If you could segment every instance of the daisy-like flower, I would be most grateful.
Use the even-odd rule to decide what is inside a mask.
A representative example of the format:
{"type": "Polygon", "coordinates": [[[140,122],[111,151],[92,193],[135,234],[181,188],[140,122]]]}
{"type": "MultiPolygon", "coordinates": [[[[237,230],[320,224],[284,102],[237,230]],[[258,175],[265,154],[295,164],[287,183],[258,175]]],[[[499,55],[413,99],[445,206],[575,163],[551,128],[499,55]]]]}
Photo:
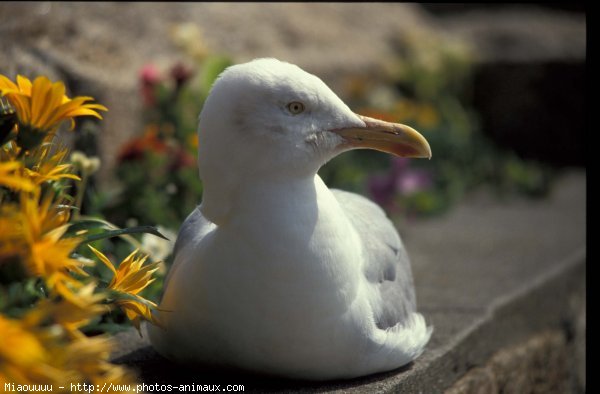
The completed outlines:
{"type": "MultiPolygon", "coordinates": [[[[125,389],[128,385],[135,386],[136,378],[133,373],[121,366],[111,364],[109,360],[113,344],[107,336],[88,337],[81,335],[75,338],[69,338],[62,325],[52,323],[48,325],[44,323],[55,310],[49,309],[50,303],[38,304],[21,319],[9,319],[0,314],[0,383],[0,387],[6,388],[5,384],[13,385],[51,385],[59,392],[69,392],[70,382],[87,382],[95,387],[102,386],[106,383],[120,384],[125,389]]],[[[117,392],[130,392],[126,390],[117,392]]]]}
{"type": "Polygon", "coordinates": [[[68,149],[63,148],[51,154],[51,144],[45,144],[36,150],[35,160],[37,162],[32,169],[25,168],[25,172],[36,185],[49,181],[56,181],[62,179],[71,179],[79,181],[80,179],[78,176],[68,172],[72,167],[72,165],[68,163],[63,163],[64,159],[68,152],[68,149]]]}
{"type": "Polygon", "coordinates": [[[119,265],[117,269],[104,254],[91,246],[89,247],[102,263],[111,270],[113,277],[108,286],[109,289],[118,294],[115,304],[121,308],[132,322],[135,327],[140,331],[140,323],[142,319],[149,321],[154,324],[161,325],[157,318],[151,311],[157,308],[156,304],[140,296],[139,293],[151,283],[155,280],[152,275],[159,267],[159,262],[157,262],[143,266],[148,257],[147,255],[139,255],[137,249],[124,259],[119,265]]]}
{"type": "Polygon", "coordinates": [[[49,335],[40,336],[39,327],[29,324],[29,319],[16,320],[7,318],[0,314],[0,359],[0,387],[5,387],[5,383],[14,384],[30,384],[57,383],[68,380],[68,375],[66,371],[62,371],[52,365],[53,357],[47,346],[54,338],[49,335]]]}
{"type": "Polygon", "coordinates": [[[75,378],[71,381],[87,382],[94,387],[101,387],[108,386],[112,383],[116,393],[128,393],[127,388],[135,387],[136,383],[136,377],[132,372],[121,366],[115,365],[109,362],[111,351],[114,345],[110,338],[105,336],[98,336],[94,337],[83,337],[72,342],[64,349],[64,369],[75,371],[75,378]],[[117,390],[121,387],[123,391],[117,390]]]}
{"type": "Polygon", "coordinates": [[[45,278],[49,287],[53,288],[56,283],[63,281],[79,283],[70,275],[71,271],[87,277],[86,272],[81,268],[85,263],[71,257],[72,251],[81,243],[81,239],[76,237],[68,238],[62,238],[68,228],[69,210],[48,196],[40,197],[39,190],[33,193],[21,193],[19,206],[9,205],[4,206],[1,212],[4,225],[9,230],[5,233],[0,234],[0,257],[17,257],[28,275],[45,278]]]}
{"type": "Polygon", "coordinates": [[[86,285],[79,288],[69,288],[69,283],[61,282],[57,283],[54,290],[60,297],[60,301],[42,300],[41,304],[47,306],[46,309],[53,322],[53,323],[62,325],[73,338],[82,338],[83,334],[78,329],[89,323],[92,318],[109,312],[108,306],[100,303],[105,299],[106,295],[102,293],[95,293],[96,283],[91,282],[86,285]]]}
{"type": "Polygon", "coordinates": [[[6,162],[0,162],[0,185],[14,190],[21,190],[30,192],[34,190],[35,184],[27,177],[22,175],[21,172],[23,165],[21,161],[8,161],[6,162]]]}
{"type": "Polygon", "coordinates": [[[17,137],[22,147],[29,149],[38,145],[47,135],[51,135],[63,120],[71,120],[71,129],[74,129],[74,117],[89,115],[101,119],[103,119],[98,111],[107,111],[105,106],[95,103],[90,103],[94,98],[86,96],[79,96],[72,99],[65,95],[65,85],[61,82],[51,82],[46,76],[39,76],[32,82],[25,77],[18,75],[16,84],[5,76],[0,74],[0,95],[6,98],[17,114],[19,129],[17,137]]]}

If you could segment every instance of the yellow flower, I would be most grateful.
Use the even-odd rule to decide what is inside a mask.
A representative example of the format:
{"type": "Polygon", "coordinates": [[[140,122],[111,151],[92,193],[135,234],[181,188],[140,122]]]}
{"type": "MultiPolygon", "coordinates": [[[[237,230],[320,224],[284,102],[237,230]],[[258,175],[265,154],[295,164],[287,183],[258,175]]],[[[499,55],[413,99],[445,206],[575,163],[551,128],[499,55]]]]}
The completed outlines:
{"type": "Polygon", "coordinates": [[[107,295],[100,293],[93,293],[96,288],[96,283],[92,282],[77,289],[68,288],[68,283],[61,281],[56,284],[55,289],[56,293],[60,296],[60,300],[54,302],[47,299],[41,301],[41,307],[46,306],[47,314],[51,318],[54,323],[59,324],[65,328],[72,337],[81,337],[83,334],[78,329],[89,323],[92,318],[109,312],[108,306],[101,304],[107,295]]]}
{"type": "Polygon", "coordinates": [[[136,256],[138,253],[138,248],[122,261],[117,269],[116,269],[107,257],[99,251],[91,246],[89,246],[93,253],[97,256],[99,260],[109,268],[113,274],[113,278],[107,287],[123,296],[116,300],[115,304],[121,308],[139,331],[140,323],[141,318],[147,320],[154,324],[161,325],[157,318],[152,312],[158,305],[138,295],[141,291],[154,281],[152,275],[158,268],[159,262],[142,266],[149,256],[136,256]]]}
{"type": "Polygon", "coordinates": [[[54,230],[45,234],[39,238],[30,241],[31,251],[25,263],[27,270],[33,275],[53,279],[55,274],[65,273],[65,270],[77,272],[82,275],[86,275],[84,271],[80,268],[81,262],[70,257],[71,252],[76,248],[81,241],[76,238],[72,238],[60,239],[66,230],[66,226],[54,230]]]}
{"type": "Polygon", "coordinates": [[[4,387],[4,383],[27,384],[58,383],[66,380],[66,373],[51,365],[54,358],[47,345],[53,340],[51,333],[40,334],[38,327],[29,325],[26,320],[9,319],[0,315],[0,358],[0,387],[4,387]]]}
{"type": "Polygon", "coordinates": [[[75,272],[85,276],[87,275],[81,268],[84,263],[71,257],[71,253],[80,243],[81,239],[76,237],[68,238],[62,238],[68,228],[69,210],[57,202],[53,202],[51,197],[39,198],[39,190],[34,193],[21,193],[20,205],[5,204],[0,211],[2,219],[0,225],[8,231],[0,233],[0,260],[14,257],[18,258],[29,275],[46,278],[46,283],[52,288],[58,281],[74,281],[69,272],[75,272]]]}
{"type": "Polygon", "coordinates": [[[0,162],[14,161],[18,161],[22,158],[19,157],[20,149],[15,141],[9,141],[0,147],[0,162]]]}
{"type": "Polygon", "coordinates": [[[125,293],[136,295],[156,279],[152,279],[152,273],[157,270],[158,262],[143,266],[149,256],[142,256],[136,257],[139,250],[137,249],[128,256],[122,261],[116,270],[109,259],[99,251],[93,247],[89,246],[94,253],[113,273],[113,278],[108,286],[110,289],[125,293]]]}
{"type": "Polygon", "coordinates": [[[86,103],[94,98],[86,96],[79,96],[72,99],[65,95],[65,85],[61,82],[52,83],[46,76],[39,76],[32,82],[25,77],[17,75],[17,85],[0,73],[0,91],[10,102],[14,106],[21,124],[30,126],[38,130],[50,130],[57,126],[61,121],[79,116],[89,115],[102,119],[97,110],[107,111],[105,106],[94,103],[86,103]]]}
{"type": "Polygon", "coordinates": [[[63,205],[58,201],[53,201],[52,194],[46,194],[42,197],[39,193],[27,194],[22,193],[20,201],[21,212],[28,228],[28,233],[32,240],[41,238],[43,234],[60,228],[67,224],[69,220],[69,211],[68,207],[63,205]]]}
{"type": "Polygon", "coordinates": [[[86,96],[79,96],[72,99],[65,95],[65,85],[61,82],[52,83],[46,76],[39,76],[33,82],[18,74],[16,84],[5,76],[0,74],[0,96],[5,97],[16,112],[18,120],[18,126],[17,141],[22,148],[29,150],[39,145],[43,140],[52,136],[62,121],[71,120],[71,130],[75,124],[73,118],[80,116],[92,116],[102,119],[98,111],[107,111],[105,106],[95,103],[89,103],[94,98],[86,96]]]}
{"type": "Polygon", "coordinates": [[[7,162],[0,162],[0,185],[7,187],[14,190],[33,191],[35,187],[34,183],[29,179],[25,177],[20,174],[20,170],[23,169],[23,164],[18,161],[9,161],[7,162]]]}
{"type": "Polygon", "coordinates": [[[111,339],[103,335],[90,338],[83,335],[70,340],[62,326],[54,324],[50,325],[43,324],[39,317],[45,317],[46,312],[41,310],[47,306],[38,304],[20,320],[10,319],[0,315],[0,371],[0,388],[7,384],[52,384],[57,391],[61,385],[67,388],[64,392],[69,392],[70,382],[85,382],[94,386],[102,386],[106,383],[136,385],[135,375],[123,367],[111,364],[109,360],[112,344],[111,339]]]}
{"type": "Polygon", "coordinates": [[[126,300],[126,299],[117,300],[115,303],[123,310],[127,317],[141,334],[140,329],[140,324],[142,319],[146,320],[156,325],[161,326],[161,324],[158,318],[152,311],[157,308],[156,304],[143,298],[136,296],[135,299],[126,300]]]}
{"type": "Polygon", "coordinates": [[[49,144],[45,144],[35,151],[35,159],[37,163],[33,167],[32,169],[25,169],[25,173],[31,178],[34,183],[38,185],[47,181],[54,181],[66,178],[76,180],[80,180],[79,176],[66,172],[72,168],[71,164],[61,164],[69,150],[65,148],[61,149],[52,155],[50,155],[51,147],[49,144]]]}
{"type": "Polygon", "coordinates": [[[64,363],[65,368],[75,370],[78,375],[74,381],[87,382],[95,387],[101,387],[108,386],[110,383],[135,387],[136,379],[134,374],[121,366],[111,364],[109,361],[110,354],[113,347],[113,343],[110,338],[103,336],[98,336],[94,337],[83,337],[74,341],[67,346],[65,350],[64,363]]]}

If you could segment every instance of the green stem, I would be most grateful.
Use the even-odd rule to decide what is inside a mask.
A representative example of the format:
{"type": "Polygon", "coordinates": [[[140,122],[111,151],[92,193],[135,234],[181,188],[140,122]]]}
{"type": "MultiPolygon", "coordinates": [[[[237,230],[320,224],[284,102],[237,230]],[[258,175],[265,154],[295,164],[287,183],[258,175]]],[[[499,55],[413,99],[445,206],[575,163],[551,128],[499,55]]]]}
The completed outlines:
{"type": "Polygon", "coordinates": [[[77,189],[77,192],[75,200],[75,204],[76,210],[74,210],[73,217],[74,220],[78,220],[80,216],[82,203],[83,203],[83,199],[87,185],[88,179],[88,175],[86,171],[82,169],[80,185],[77,189]]]}

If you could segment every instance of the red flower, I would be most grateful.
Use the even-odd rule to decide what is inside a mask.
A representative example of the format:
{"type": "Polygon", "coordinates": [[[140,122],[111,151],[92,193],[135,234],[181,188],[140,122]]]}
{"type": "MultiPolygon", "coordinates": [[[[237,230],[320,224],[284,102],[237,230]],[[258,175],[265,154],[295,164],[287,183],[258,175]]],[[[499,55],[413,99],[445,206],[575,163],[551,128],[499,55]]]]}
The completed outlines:
{"type": "Polygon", "coordinates": [[[179,62],[177,63],[171,68],[170,73],[176,84],[176,88],[179,88],[187,81],[193,76],[193,71],[184,64],[179,62]]]}
{"type": "Polygon", "coordinates": [[[182,168],[186,168],[190,167],[192,168],[196,166],[196,161],[194,156],[189,153],[186,149],[181,146],[178,146],[175,151],[173,155],[172,154],[173,159],[170,166],[171,171],[176,171],[182,168]]]}
{"type": "Polygon", "coordinates": [[[167,146],[165,142],[158,137],[157,132],[154,127],[149,127],[146,131],[143,136],[131,140],[123,146],[118,155],[118,161],[136,160],[142,158],[147,151],[162,153],[167,151],[167,146]]]}

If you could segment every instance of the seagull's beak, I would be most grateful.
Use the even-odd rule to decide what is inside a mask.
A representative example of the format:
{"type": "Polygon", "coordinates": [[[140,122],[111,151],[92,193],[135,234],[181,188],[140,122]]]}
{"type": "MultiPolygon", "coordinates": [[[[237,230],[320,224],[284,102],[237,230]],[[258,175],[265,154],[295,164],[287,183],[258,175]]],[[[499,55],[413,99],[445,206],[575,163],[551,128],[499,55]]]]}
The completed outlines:
{"type": "Polygon", "coordinates": [[[425,138],[418,132],[412,128],[403,124],[388,122],[360,115],[357,116],[365,123],[364,127],[356,126],[330,130],[342,137],[349,148],[363,148],[372,149],[396,155],[396,156],[414,158],[431,158],[432,154],[429,144],[425,138]]]}

